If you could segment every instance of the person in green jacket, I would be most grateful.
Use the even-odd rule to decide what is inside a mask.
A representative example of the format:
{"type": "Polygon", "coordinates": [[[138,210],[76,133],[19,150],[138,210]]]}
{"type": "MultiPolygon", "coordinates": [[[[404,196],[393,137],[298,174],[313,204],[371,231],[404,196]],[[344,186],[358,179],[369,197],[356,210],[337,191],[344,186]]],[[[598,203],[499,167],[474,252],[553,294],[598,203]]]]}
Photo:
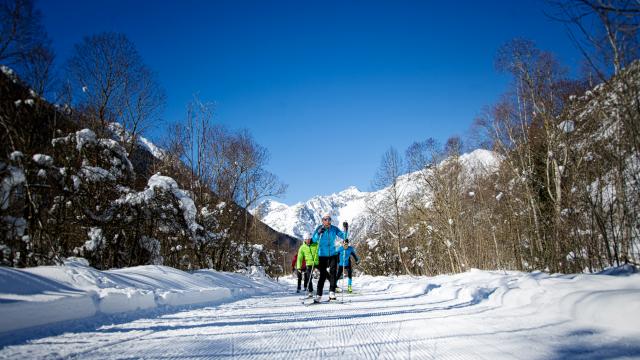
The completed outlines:
{"type": "Polygon", "coordinates": [[[308,290],[308,298],[313,297],[313,290],[312,273],[313,269],[317,268],[319,263],[318,252],[318,243],[313,243],[310,236],[305,236],[304,242],[300,247],[298,251],[297,261],[296,268],[299,271],[304,270],[304,288],[308,290]],[[302,265],[304,259],[306,269],[302,269],[302,265]]]}

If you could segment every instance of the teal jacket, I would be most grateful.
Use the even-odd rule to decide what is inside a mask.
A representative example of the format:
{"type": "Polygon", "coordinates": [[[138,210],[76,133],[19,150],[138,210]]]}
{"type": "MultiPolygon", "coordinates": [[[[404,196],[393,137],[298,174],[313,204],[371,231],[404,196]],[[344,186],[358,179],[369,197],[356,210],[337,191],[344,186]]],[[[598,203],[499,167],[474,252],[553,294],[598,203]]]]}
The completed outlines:
{"type": "Polygon", "coordinates": [[[355,261],[358,262],[360,261],[358,257],[355,252],[354,248],[348,245],[348,249],[344,249],[344,247],[338,248],[340,257],[339,262],[339,266],[350,266],[350,257],[354,257],[355,261]]]}
{"type": "Polygon", "coordinates": [[[339,237],[343,239],[348,239],[348,231],[342,232],[340,229],[333,225],[332,224],[329,228],[324,231],[322,235],[319,234],[319,230],[323,227],[322,226],[318,227],[314,233],[312,239],[313,243],[318,243],[319,248],[318,252],[318,256],[325,257],[334,256],[338,254],[338,247],[340,247],[339,241],[336,245],[336,238],[339,237]]]}

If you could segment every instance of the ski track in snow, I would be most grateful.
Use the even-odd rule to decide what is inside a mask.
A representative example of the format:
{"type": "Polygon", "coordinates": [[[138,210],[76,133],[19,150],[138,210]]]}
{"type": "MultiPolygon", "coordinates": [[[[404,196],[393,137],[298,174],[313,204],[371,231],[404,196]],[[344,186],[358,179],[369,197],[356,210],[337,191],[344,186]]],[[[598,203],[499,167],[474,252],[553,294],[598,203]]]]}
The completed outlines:
{"type": "MultiPolygon", "coordinates": [[[[470,283],[468,275],[428,278],[355,278],[354,285],[362,293],[356,296],[344,295],[351,303],[330,303],[306,307],[300,304],[300,295],[289,291],[254,297],[220,305],[189,309],[106,325],[91,326],[83,330],[34,339],[0,349],[0,359],[46,358],[93,359],[323,359],[329,358],[356,359],[595,359],[607,358],[626,359],[640,358],[640,331],[617,332],[588,323],[589,317],[579,317],[580,305],[603,294],[630,291],[638,295],[637,275],[633,286],[606,286],[595,291],[584,290],[599,283],[599,278],[585,280],[578,277],[537,278],[531,275],[497,275],[479,271],[470,283]],[[580,281],[590,283],[580,287],[575,284],[580,281]]],[[[613,278],[612,282],[629,280],[613,278]]],[[[629,319],[637,319],[637,313],[629,319]]]]}

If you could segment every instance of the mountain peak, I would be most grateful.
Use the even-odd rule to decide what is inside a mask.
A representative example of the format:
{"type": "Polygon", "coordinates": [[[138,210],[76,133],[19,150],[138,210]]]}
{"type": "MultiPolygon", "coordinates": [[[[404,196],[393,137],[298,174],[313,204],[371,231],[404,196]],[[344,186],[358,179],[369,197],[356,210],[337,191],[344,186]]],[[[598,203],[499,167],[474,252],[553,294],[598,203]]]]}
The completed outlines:
{"type": "MultiPolygon", "coordinates": [[[[263,202],[260,206],[263,221],[277,231],[299,238],[308,233],[312,233],[316,227],[321,224],[321,216],[326,213],[331,215],[333,219],[333,224],[340,227],[343,221],[350,222],[350,236],[357,240],[359,230],[367,227],[366,214],[368,206],[374,206],[381,198],[381,194],[387,189],[382,189],[375,192],[362,192],[355,186],[350,186],[342,191],[328,195],[317,195],[306,201],[289,206],[272,200],[263,202]]],[[[496,170],[501,160],[497,154],[488,150],[478,149],[469,153],[461,155],[459,159],[469,173],[474,173],[487,171],[491,172],[496,170]]],[[[402,175],[399,180],[404,189],[404,195],[408,197],[421,189],[418,176],[422,170],[402,175]]]]}

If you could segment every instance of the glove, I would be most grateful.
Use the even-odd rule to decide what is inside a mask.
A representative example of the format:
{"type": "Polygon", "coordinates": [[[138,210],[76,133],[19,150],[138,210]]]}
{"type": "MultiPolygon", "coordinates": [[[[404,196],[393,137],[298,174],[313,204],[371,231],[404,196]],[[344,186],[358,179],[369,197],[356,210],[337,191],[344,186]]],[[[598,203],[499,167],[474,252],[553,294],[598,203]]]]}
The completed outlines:
{"type": "Polygon", "coordinates": [[[343,222],[343,228],[346,230],[348,230],[348,222],[344,221],[346,222],[343,222]]]}
{"type": "Polygon", "coordinates": [[[324,233],[325,229],[324,227],[321,227],[319,231],[317,232],[321,235],[324,233]]]}

